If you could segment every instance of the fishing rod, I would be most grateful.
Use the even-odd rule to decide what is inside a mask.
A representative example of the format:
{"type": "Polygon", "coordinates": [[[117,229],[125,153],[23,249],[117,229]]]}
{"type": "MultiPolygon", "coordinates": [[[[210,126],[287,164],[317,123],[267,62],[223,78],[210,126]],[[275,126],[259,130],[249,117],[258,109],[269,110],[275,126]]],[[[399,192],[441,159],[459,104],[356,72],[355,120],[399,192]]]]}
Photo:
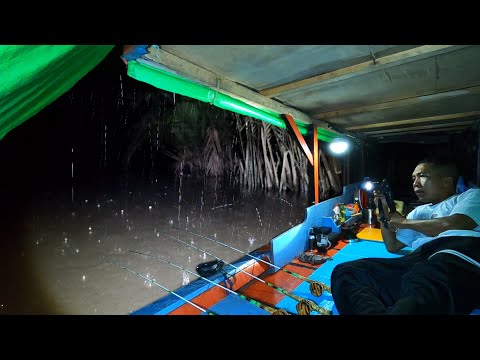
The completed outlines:
{"type": "Polygon", "coordinates": [[[292,298],[298,302],[296,309],[299,315],[309,315],[313,310],[317,311],[320,315],[329,315],[332,313],[329,310],[319,306],[311,300],[305,299],[277,286],[258,277],[242,269],[224,261],[216,256],[200,248],[194,246],[172,236],[168,234],[162,233],[165,235],[188,246],[203,252],[229,265],[238,270],[243,272],[248,275],[263,283],[288,296],[292,298]]]}
{"type": "Polygon", "coordinates": [[[107,260],[107,263],[111,264],[126,270],[143,278],[149,281],[155,285],[186,302],[209,315],[218,315],[218,314],[209,310],[203,308],[199,306],[185,298],[172,291],[158,283],[153,279],[150,279],[143,275],[139,273],[124,266],[117,264],[113,262],[108,262],[107,260]]]}
{"type": "Polygon", "coordinates": [[[147,254],[134,250],[130,250],[130,252],[135,253],[156,259],[164,262],[171,265],[188,272],[213,284],[222,288],[259,307],[265,310],[273,315],[290,315],[290,313],[285,310],[272,307],[262,303],[252,298],[250,298],[244,295],[234,291],[212,281],[185,268],[168,261],[160,257],[155,256],[147,254]]]}
{"type": "Polygon", "coordinates": [[[235,248],[231,246],[209,237],[189,231],[189,230],[177,228],[178,227],[171,227],[175,229],[181,230],[194,235],[213,241],[228,248],[235,250],[256,260],[260,261],[268,265],[283,271],[293,276],[310,283],[310,292],[315,296],[319,296],[325,291],[331,292],[330,286],[321,282],[310,279],[309,278],[291,271],[278,266],[274,264],[259,258],[252,256],[252,255],[235,248]]]}

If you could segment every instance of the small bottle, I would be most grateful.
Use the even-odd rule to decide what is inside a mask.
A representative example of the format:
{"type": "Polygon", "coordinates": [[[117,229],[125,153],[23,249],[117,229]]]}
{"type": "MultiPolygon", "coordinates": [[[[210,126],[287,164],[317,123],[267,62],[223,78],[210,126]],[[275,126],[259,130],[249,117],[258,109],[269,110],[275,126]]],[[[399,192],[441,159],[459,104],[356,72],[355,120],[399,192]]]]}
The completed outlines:
{"type": "Polygon", "coordinates": [[[343,204],[339,204],[340,212],[340,223],[343,224],[346,220],[346,208],[345,204],[341,203],[343,204]]]}

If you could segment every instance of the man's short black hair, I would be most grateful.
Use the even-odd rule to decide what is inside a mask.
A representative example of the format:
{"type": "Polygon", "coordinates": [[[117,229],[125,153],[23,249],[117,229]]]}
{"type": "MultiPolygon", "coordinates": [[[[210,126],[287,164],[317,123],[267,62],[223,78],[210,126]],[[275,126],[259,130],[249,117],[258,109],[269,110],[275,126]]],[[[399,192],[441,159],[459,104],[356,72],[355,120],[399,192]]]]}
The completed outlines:
{"type": "Polygon", "coordinates": [[[459,175],[459,171],[457,166],[454,160],[447,156],[428,156],[421,160],[417,165],[424,163],[428,163],[433,165],[434,169],[440,176],[445,177],[452,177],[453,181],[453,185],[455,188],[458,181],[459,175]]]}

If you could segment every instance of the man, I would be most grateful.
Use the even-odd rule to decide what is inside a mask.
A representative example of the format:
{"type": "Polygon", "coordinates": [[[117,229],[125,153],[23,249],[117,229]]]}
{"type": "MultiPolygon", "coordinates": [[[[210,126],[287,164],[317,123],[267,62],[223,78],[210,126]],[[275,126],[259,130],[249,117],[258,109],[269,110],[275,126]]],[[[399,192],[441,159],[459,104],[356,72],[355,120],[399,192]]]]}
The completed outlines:
{"type": "Polygon", "coordinates": [[[417,165],[412,174],[413,190],[423,204],[417,207],[404,218],[399,213],[389,214],[388,206],[384,195],[374,192],[375,204],[380,199],[388,220],[387,225],[380,223],[382,235],[386,247],[389,252],[395,253],[407,246],[412,247],[412,252],[404,256],[393,258],[367,258],[346,262],[335,266],[331,276],[331,287],[333,299],[340,314],[469,314],[480,305],[480,189],[470,189],[460,194],[456,194],[456,186],[458,174],[455,164],[427,158],[417,165]]]}

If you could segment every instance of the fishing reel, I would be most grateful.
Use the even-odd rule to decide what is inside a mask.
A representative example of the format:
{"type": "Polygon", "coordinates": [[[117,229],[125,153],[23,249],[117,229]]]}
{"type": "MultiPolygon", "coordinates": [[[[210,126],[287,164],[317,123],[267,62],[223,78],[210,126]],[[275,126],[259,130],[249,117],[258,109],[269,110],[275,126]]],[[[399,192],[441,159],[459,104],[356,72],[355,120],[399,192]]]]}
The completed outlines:
{"type": "Polygon", "coordinates": [[[209,277],[214,275],[223,270],[223,266],[226,264],[222,261],[218,260],[213,260],[211,261],[205,262],[200,264],[196,266],[196,270],[199,275],[203,277],[209,277]]]}
{"type": "Polygon", "coordinates": [[[275,315],[289,315],[291,314],[287,311],[283,309],[277,309],[270,314],[275,315]]]}
{"type": "Polygon", "coordinates": [[[310,292],[315,296],[319,297],[325,290],[331,292],[330,287],[327,286],[317,281],[312,281],[309,288],[310,292]]]}
{"type": "Polygon", "coordinates": [[[297,303],[296,308],[298,315],[310,315],[312,311],[316,311],[321,315],[332,315],[332,311],[318,305],[314,302],[311,300],[307,299],[303,299],[297,303]]]}

